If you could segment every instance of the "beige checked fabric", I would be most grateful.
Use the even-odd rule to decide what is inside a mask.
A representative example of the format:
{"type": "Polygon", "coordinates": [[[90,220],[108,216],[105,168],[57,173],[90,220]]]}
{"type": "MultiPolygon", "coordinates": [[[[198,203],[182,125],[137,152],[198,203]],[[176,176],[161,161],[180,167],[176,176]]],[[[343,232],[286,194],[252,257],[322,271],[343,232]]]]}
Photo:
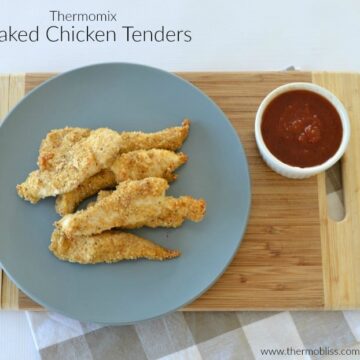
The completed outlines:
{"type": "Polygon", "coordinates": [[[115,326],[109,327],[78,322],[53,313],[27,313],[36,345],[43,360],[83,359],[104,360],[120,359],[124,360],[161,359],[175,360],[262,359],[360,359],[360,310],[350,312],[183,312],[176,312],[154,320],[147,321],[131,326],[115,326]],[[269,351],[283,351],[285,355],[277,354],[269,355],[269,351]],[[329,356],[331,352],[337,351],[339,355],[329,356]]]}
{"type": "MultiPolygon", "coordinates": [[[[179,360],[211,360],[284,359],[360,359],[360,311],[336,312],[300,312],[177,312],[152,320],[129,326],[107,326],[79,322],[54,313],[46,313],[28,312],[27,315],[36,346],[43,360],[71,359],[84,360],[108,360],[117,359],[128,360],[156,359],[179,360]]],[[[327,190],[330,216],[335,219],[341,219],[344,213],[339,165],[335,165],[327,174],[327,190]]]]}

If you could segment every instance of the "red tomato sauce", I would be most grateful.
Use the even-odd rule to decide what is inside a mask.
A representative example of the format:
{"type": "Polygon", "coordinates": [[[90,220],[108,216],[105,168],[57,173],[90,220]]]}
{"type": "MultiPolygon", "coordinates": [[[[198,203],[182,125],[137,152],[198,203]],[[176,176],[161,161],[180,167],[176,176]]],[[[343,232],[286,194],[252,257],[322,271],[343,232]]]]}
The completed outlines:
{"type": "Polygon", "coordinates": [[[343,130],[341,120],[337,111],[329,101],[320,95],[307,90],[295,90],[281,94],[272,100],[268,105],[263,114],[261,129],[264,142],[267,147],[272,154],[281,161],[289,165],[304,168],[318,165],[323,163],[335,154],[341,143],[343,130]]]}

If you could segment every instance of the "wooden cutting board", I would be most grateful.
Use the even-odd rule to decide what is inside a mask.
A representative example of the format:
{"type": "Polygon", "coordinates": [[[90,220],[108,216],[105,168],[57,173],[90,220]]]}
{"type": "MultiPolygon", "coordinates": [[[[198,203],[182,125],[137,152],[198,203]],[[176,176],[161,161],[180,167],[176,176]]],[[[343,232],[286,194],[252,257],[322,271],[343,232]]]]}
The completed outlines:
{"type": "MultiPolygon", "coordinates": [[[[205,92],[219,105],[229,118],[239,135],[247,153],[252,181],[252,207],[250,220],[244,240],[231,265],[215,285],[197,300],[183,309],[188,311],[223,310],[341,309],[360,308],[360,165],[360,74],[346,73],[271,72],[267,73],[184,73],[178,74],[188,80],[205,92]],[[311,82],[324,86],[337,95],[347,108],[350,116],[352,131],[350,143],[342,162],[342,166],[346,216],[343,221],[336,222],[327,217],[325,174],[305,180],[292,180],[281,177],[266,167],[260,157],[255,144],[253,130],[255,113],[260,102],[267,93],[279,85],[293,81],[311,82]]],[[[53,75],[51,74],[0,75],[0,119],[4,116],[23,95],[53,75]]],[[[0,269],[0,296],[2,309],[27,309],[40,310],[41,308],[16,288],[0,269]]]]}

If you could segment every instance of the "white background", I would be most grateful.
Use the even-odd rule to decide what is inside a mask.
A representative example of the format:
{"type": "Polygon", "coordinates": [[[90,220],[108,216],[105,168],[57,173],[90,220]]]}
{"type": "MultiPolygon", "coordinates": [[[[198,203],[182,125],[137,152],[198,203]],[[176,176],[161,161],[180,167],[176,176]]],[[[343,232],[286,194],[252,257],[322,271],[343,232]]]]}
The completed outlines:
{"type": "MultiPolygon", "coordinates": [[[[191,29],[193,40],[189,43],[165,43],[67,44],[52,44],[44,40],[36,44],[0,43],[0,72],[51,71],[61,71],[96,62],[123,61],[142,63],[170,70],[279,70],[291,65],[304,69],[360,71],[360,0],[303,0],[299,1],[285,0],[178,0],[168,1],[154,0],[150,1],[142,0],[101,0],[96,1],[84,0],[71,1],[67,0],[35,0],[29,1],[11,0],[0,0],[0,30],[10,25],[29,30],[37,25],[45,28],[51,25],[49,10],[60,10],[64,12],[103,12],[108,10],[118,13],[118,22],[106,26],[133,25],[141,29],[157,30],[162,24],[169,29],[191,29]]],[[[0,313],[0,359],[37,359],[24,314],[0,313]]]]}
{"type": "Polygon", "coordinates": [[[123,61],[142,63],[170,70],[277,70],[293,65],[303,69],[347,70],[360,70],[360,1],[356,0],[221,0],[174,0],[170,1],[154,0],[101,0],[96,1],[86,0],[71,1],[67,0],[34,0],[30,1],[18,0],[0,0],[0,29],[9,24],[29,29],[39,24],[44,29],[52,25],[49,10],[57,9],[66,12],[105,12],[109,10],[118,13],[118,22],[105,25],[112,26],[133,25],[142,29],[156,29],[163,25],[167,28],[176,29],[189,28],[192,32],[193,40],[189,43],[112,43],[108,44],[90,43],[86,44],[50,43],[44,40],[34,44],[0,43],[0,72],[43,71],[60,71],[96,62],[123,61]]]}

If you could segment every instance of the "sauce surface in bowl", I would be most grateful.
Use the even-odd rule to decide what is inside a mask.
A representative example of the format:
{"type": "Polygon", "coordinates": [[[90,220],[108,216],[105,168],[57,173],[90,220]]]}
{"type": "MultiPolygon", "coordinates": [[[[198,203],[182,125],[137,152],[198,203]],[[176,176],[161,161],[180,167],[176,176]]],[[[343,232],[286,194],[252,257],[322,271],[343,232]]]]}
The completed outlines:
{"type": "Polygon", "coordinates": [[[334,155],[340,146],[343,131],[340,117],[334,106],[325,98],[313,92],[305,90],[294,90],[279,95],[270,102],[264,111],[261,126],[262,136],[266,146],[273,155],[281,161],[289,165],[303,168],[319,165],[323,163],[334,155]]]}

